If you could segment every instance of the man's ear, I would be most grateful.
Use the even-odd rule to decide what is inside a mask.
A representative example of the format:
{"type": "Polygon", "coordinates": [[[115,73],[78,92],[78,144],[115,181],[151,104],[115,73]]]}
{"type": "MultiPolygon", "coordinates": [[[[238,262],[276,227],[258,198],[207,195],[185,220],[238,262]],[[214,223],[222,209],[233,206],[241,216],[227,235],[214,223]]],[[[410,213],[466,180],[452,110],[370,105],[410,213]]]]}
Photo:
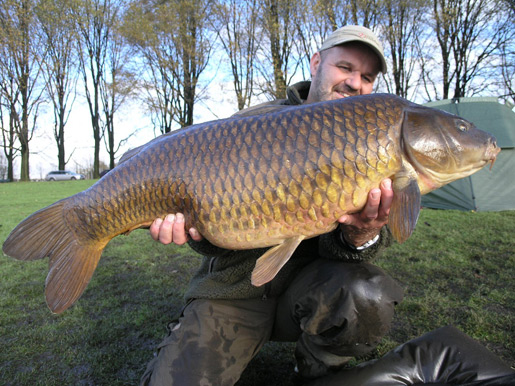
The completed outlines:
{"type": "Polygon", "coordinates": [[[314,77],[321,62],[321,56],[320,52],[315,52],[312,57],[310,61],[310,71],[312,79],[314,77]]]}

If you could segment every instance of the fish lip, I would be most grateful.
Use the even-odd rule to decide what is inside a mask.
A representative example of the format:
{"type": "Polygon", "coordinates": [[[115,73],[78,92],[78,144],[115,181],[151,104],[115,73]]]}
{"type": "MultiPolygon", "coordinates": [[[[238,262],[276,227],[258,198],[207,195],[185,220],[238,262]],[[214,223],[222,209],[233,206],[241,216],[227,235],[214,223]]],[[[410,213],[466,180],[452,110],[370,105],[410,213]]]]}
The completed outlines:
{"type": "Polygon", "coordinates": [[[493,167],[495,162],[498,155],[501,151],[501,148],[497,146],[497,145],[495,140],[490,143],[485,153],[486,163],[490,163],[490,166],[489,170],[492,170],[493,167]]]}
{"type": "Polygon", "coordinates": [[[497,146],[496,142],[492,142],[488,149],[487,148],[486,156],[489,161],[495,161],[495,160],[497,156],[501,151],[501,148],[497,146]]]}

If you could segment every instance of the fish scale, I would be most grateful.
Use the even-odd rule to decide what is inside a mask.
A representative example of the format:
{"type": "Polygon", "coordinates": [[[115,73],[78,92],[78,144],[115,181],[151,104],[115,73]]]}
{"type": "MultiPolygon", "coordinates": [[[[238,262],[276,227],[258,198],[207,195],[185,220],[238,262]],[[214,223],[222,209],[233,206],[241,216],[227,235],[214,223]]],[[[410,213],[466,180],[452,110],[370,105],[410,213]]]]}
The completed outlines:
{"type": "Polygon", "coordinates": [[[389,225],[397,240],[403,242],[414,229],[420,207],[420,195],[458,178],[468,175],[494,159],[498,152],[494,139],[461,119],[446,113],[416,105],[394,95],[372,95],[300,106],[285,107],[280,111],[257,116],[237,117],[197,125],[161,136],[123,156],[120,164],[88,189],[41,210],[21,222],[10,234],[2,246],[6,254],[26,261],[50,256],[50,268],[46,283],[47,303],[53,312],[62,312],[80,297],[95,270],[103,249],[113,237],[151,224],[153,220],[171,213],[184,213],[187,228],[194,227],[213,244],[226,249],[246,249],[272,246],[257,260],[251,283],[259,286],[271,280],[288,260],[302,240],[334,230],[339,217],[362,209],[372,188],[377,188],[384,178],[392,178],[394,192],[389,225]],[[444,148],[453,142],[461,144],[457,149],[444,148]]]}
{"type": "MultiPolygon", "coordinates": [[[[185,182],[177,189],[183,197],[172,205],[150,205],[144,194],[138,190],[126,193],[128,197],[138,197],[143,213],[138,213],[138,217],[144,216],[149,220],[169,212],[195,213],[190,203],[200,202],[201,211],[195,216],[188,216],[187,220],[215,243],[231,247],[244,247],[253,248],[261,245],[256,243],[266,228],[268,237],[286,237],[300,229],[305,233],[326,231],[328,225],[334,222],[331,217],[334,212],[344,212],[360,204],[356,197],[363,196],[359,191],[353,200],[339,200],[343,186],[334,182],[347,178],[357,183],[346,186],[347,190],[366,189],[381,178],[371,179],[370,167],[363,157],[365,143],[362,139],[364,130],[351,138],[355,143],[348,143],[350,155],[360,154],[361,158],[344,159],[330,141],[334,136],[335,112],[325,109],[320,113],[315,111],[309,120],[294,115],[291,119],[302,125],[294,130],[287,130],[285,118],[257,125],[261,118],[250,119],[236,131],[218,123],[193,135],[154,148],[152,153],[140,155],[138,162],[130,165],[129,170],[121,174],[124,178],[141,179],[139,171],[147,169],[156,158],[164,158],[166,163],[176,157],[174,175],[157,175],[142,185],[160,186],[165,176],[170,187],[180,179],[185,182]],[[295,177],[291,171],[292,160],[305,159],[309,160],[303,164],[295,164],[297,178],[305,173],[314,175],[315,189],[308,183],[306,191],[290,183],[295,177]],[[237,186],[232,195],[224,198],[223,192],[231,190],[231,186],[226,186],[229,169],[238,173],[237,186]],[[270,190],[265,190],[262,170],[269,170],[268,179],[279,182],[270,190]],[[239,213],[238,219],[229,219],[226,214],[233,208],[239,213]],[[255,159],[250,159],[253,153],[259,155],[259,166],[255,159]],[[274,127],[273,135],[267,135],[269,126],[274,127]],[[188,153],[187,146],[195,146],[194,150],[188,153]],[[207,148],[223,149],[214,153],[207,148]],[[266,142],[260,144],[255,140],[260,139],[266,142]],[[299,198],[301,194],[303,198],[302,207],[299,198]],[[340,173],[340,178],[330,178],[340,173]],[[210,140],[210,146],[202,146],[210,140]],[[240,245],[235,246],[233,240],[240,245]]],[[[119,202],[125,202],[131,206],[119,209],[133,213],[136,203],[130,199],[112,197],[119,202]]],[[[355,130],[364,124],[364,119],[355,118],[353,122],[355,130]]],[[[366,109],[361,107],[352,115],[365,114],[366,109]]],[[[110,219],[103,212],[98,219],[110,219]]],[[[107,177],[118,177],[110,173],[107,177]]],[[[373,143],[377,138],[368,140],[373,143]]]]}
{"type": "MultiPolygon", "coordinates": [[[[353,200],[339,199],[346,191],[367,190],[372,184],[377,184],[383,178],[366,159],[366,145],[372,143],[375,149],[379,148],[377,131],[356,130],[371,120],[368,109],[360,105],[352,115],[362,114],[362,119],[353,119],[352,126],[341,132],[340,136],[346,135],[352,128],[358,135],[349,135],[355,144],[347,142],[349,151],[354,156],[344,159],[334,145],[335,117],[342,111],[331,111],[325,107],[321,112],[314,111],[310,120],[300,113],[294,114],[289,120],[301,124],[294,130],[285,126],[287,121],[283,117],[267,124],[274,127],[275,136],[267,135],[268,126],[251,124],[241,127],[235,142],[241,145],[237,169],[243,183],[230,199],[224,199],[223,192],[214,188],[218,181],[227,181],[227,171],[235,170],[230,165],[224,170],[206,154],[197,155],[197,161],[206,168],[207,185],[212,185],[207,195],[198,189],[195,194],[209,211],[201,211],[198,218],[193,220],[193,224],[205,235],[212,235],[213,242],[228,245],[235,239],[239,247],[250,239],[249,249],[262,245],[251,241],[259,239],[265,228],[269,237],[288,237],[283,232],[295,233],[302,229],[303,233],[326,231],[329,221],[334,224],[334,216],[353,209],[363,200],[361,191],[355,194],[353,200]],[[252,153],[259,154],[260,170],[264,166],[275,173],[269,179],[280,182],[274,188],[274,195],[257,182],[264,180],[254,162],[244,162],[252,153]],[[305,184],[307,190],[291,182],[315,169],[319,169],[314,175],[315,189],[311,189],[311,184],[305,184]],[[252,222],[231,220],[224,214],[234,207],[239,213],[244,212],[246,217],[251,216],[252,222]],[[309,163],[295,163],[295,170],[291,166],[291,161],[307,159],[309,163]],[[259,136],[266,142],[261,145],[254,140],[259,136]],[[276,149],[272,152],[268,151],[275,143],[276,149]],[[362,155],[356,163],[356,153],[362,155]],[[246,233],[241,234],[241,229],[245,229],[246,233]],[[356,181],[356,175],[362,176],[356,181]],[[352,183],[343,184],[344,180],[352,183]]],[[[383,142],[390,140],[387,131],[381,137],[383,142]]],[[[231,159],[225,156],[229,150],[222,150],[220,158],[231,159]]],[[[171,212],[186,210],[189,208],[170,208],[171,212]]],[[[399,156],[395,154],[388,154],[389,160],[399,156]]],[[[231,186],[224,186],[224,191],[231,191],[231,186]]],[[[231,149],[227,146],[218,146],[222,149],[231,149]]],[[[224,145],[231,141],[224,140],[224,145]]]]}

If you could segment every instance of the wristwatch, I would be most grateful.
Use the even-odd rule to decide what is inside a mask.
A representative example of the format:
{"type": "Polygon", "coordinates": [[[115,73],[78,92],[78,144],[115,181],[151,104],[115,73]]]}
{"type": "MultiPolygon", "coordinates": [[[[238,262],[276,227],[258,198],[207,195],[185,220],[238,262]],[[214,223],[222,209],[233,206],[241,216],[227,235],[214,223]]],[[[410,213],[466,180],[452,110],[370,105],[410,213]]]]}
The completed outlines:
{"type": "Polygon", "coordinates": [[[376,243],[379,240],[380,234],[377,235],[372,239],[368,241],[362,245],[358,247],[355,246],[350,243],[345,239],[344,234],[343,232],[340,232],[340,237],[342,242],[351,249],[357,251],[361,251],[370,247],[376,243]]]}

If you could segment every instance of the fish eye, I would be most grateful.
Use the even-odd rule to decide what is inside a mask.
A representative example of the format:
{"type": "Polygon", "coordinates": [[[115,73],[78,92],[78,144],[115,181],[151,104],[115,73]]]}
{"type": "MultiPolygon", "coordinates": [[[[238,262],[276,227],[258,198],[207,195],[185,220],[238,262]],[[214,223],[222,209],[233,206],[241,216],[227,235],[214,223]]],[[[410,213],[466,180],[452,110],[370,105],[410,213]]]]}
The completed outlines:
{"type": "Polygon", "coordinates": [[[459,131],[464,132],[468,131],[469,127],[464,121],[459,120],[457,121],[456,122],[456,126],[459,131]]]}

